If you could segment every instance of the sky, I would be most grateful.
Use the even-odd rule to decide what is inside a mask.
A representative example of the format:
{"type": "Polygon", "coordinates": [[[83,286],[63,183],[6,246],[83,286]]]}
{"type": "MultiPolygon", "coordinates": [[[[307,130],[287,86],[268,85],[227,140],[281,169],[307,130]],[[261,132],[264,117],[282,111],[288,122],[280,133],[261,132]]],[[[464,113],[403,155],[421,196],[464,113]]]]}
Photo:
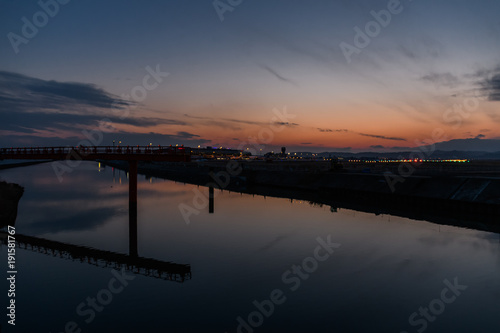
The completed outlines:
{"type": "Polygon", "coordinates": [[[1,147],[92,144],[111,145],[114,140],[125,145],[161,145],[214,146],[269,151],[284,146],[296,151],[389,151],[406,150],[436,142],[451,142],[449,148],[500,151],[500,17],[500,2],[493,0],[199,0],[184,1],[78,0],[0,0],[0,143],[1,147]]]}

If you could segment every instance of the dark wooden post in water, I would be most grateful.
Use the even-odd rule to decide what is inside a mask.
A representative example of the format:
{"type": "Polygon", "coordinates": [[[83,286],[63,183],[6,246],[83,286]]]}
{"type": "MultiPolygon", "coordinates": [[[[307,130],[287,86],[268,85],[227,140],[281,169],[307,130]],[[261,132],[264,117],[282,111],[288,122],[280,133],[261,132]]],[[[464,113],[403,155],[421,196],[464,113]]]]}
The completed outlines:
{"type": "Polygon", "coordinates": [[[209,213],[212,214],[214,213],[214,187],[210,186],[212,187],[209,187],[209,213]]]}
{"type": "Polygon", "coordinates": [[[137,168],[138,164],[137,160],[129,161],[129,256],[138,256],[137,237],[137,168]]]}

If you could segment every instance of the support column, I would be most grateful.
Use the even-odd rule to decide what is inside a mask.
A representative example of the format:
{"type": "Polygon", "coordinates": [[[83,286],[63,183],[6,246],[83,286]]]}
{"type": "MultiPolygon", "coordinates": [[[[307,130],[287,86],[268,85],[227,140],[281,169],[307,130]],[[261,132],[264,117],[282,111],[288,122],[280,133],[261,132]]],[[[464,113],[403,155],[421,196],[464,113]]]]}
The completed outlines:
{"type": "Polygon", "coordinates": [[[137,235],[137,167],[138,163],[135,159],[135,161],[129,161],[129,256],[138,256],[137,235]]]}
{"type": "Polygon", "coordinates": [[[214,187],[210,186],[212,187],[209,187],[209,213],[212,214],[214,213],[214,187]]]}

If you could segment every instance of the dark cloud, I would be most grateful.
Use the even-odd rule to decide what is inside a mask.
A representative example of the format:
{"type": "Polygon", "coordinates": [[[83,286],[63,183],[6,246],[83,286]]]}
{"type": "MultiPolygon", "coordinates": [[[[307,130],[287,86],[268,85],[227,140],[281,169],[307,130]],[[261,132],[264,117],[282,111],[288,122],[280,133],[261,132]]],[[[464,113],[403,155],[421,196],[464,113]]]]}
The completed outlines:
{"type": "Polygon", "coordinates": [[[380,145],[371,145],[370,148],[375,149],[381,149],[385,148],[384,146],[380,145]]]}
{"type": "Polygon", "coordinates": [[[490,78],[494,75],[500,73],[500,64],[492,68],[483,68],[479,69],[472,73],[466,74],[465,73],[464,77],[472,79],[480,79],[484,80],[485,79],[490,78]]]}
{"type": "Polygon", "coordinates": [[[94,85],[81,83],[67,82],[48,81],[31,77],[16,73],[0,71],[0,111],[19,112],[30,112],[34,110],[49,110],[53,111],[66,112],[84,107],[102,108],[107,109],[128,107],[130,103],[108,93],[94,85]]]}
{"type": "MultiPolygon", "coordinates": [[[[247,124],[250,125],[256,125],[263,126],[268,125],[270,124],[263,122],[253,121],[234,119],[226,118],[222,118],[221,120],[230,122],[247,124]]],[[[211,117],[210,119],[212,119],[211,117]]]]}
{"type": "Polygon", "coordinates": [[[101,121],[105,121],[106,123],[130,125],[140,127],[152,127],[160,124],[179,125],[185,125],[185,122],[170,119],[152,118],[134,118],[130,117],[122,118],[114,116],[101,116],[93,114],[76,114],[45,112],[7,112],[0,109],[0,116],[2,120],[0,124],[0,130],[7,130],[25,133],[35,133],[35,129],[45,130],[50,128],[52,130],[60,130],[75,131],[76,128],[84,126],[93,126],[98,127],[101,121]]]}
{"type": "Polygon", "coordinates": [[[500,74],[495,74],[497,75],[494,75],[490,78],[485,79],[483,82],[484,89],[486,92],[489,100],[492,101],[500,101],[500,74]]]}
{"type": "Polygon", "coordinates": [[[304,142],[300,144],[305,145],[310,145],[314,143],[309,142],[304,142]]]}
{"type": "Polygon", "coordinates": [[[183,131],[180,131],[179,133],[178,131],[176,137],[185,139],[185,138],[189,139],[201,136],[197,135],[183,131]]]}
{"type": "Polygon", "coordinates": [[[323,132],[349,132],[349,130],[345,129],[329,129],[321,128],[317,128],[318,131],[323,132]]]}
{"type": "Polygon", "coordinates": [[[274,125],[282,126],[293,127],[298,126],[300,125],[296,123],[282,122],[274,122],[274,125]]]}
{"type": "Polygon", "coordinates": [[[198,135],[186,132],[178,132],[175,134],[165,134],[153,132],[145,133],[131,133],[122,131],[115,133],[104,134],[105,141],[112,142],[112,140],[121,140],[123,145],[148,145],[149,143],[153,143],[153,145],[159,145],[182,144],[190,146],[202,145],[210,143],[210,140],[202,139],[198,135]]]}
{"type": "MultiPolygon", "coordinates": [[[[101,123],[130,125],[142,128],[153,127],[159,125],[187,125],[186,122],[174,119],[137,117],[127,114],[122,110],[132,105],[131,104],[91,84],[48,81],[10,72],[0,71],[0,131],[9,131],[9,137],[3,137],[3,145],[40,145],[42,141],[53,144],[61,144],[61,137],[63,132],[65,137],[74,132],[74,136],[65,139],[72,143],[82,137],[81,129],[88,128],[98,129],[101,123]],[[50,133],[51,138],[41,137],[41,132],[50,133]]],[[[192,139],[200,136],[185,132],[178,132],[177,134],[164,136],[175,140],[192,139]]],[[[104,137],[115,136],[117,133],[107,134],[103,133],[104,137]]]]}
{"type": "Polygon", "coordinates": [[[406,139],[397,137],[388,137],[380,135],[367,134],[363,133],[358,133],[359,135],[369,137],[382,139],[386,140],[403,141],[407,141],[406,139]]]}
{"type": "Polygon", "coordinates": [[[481,134],[478,135],[474,138],[477,139],[481,139],[487,137],[485,135],[481,134]]]}
{"type": "MultiPolygon", "coordinates": [[[[114,141],[122,141],[122,145],[148,145],[152,143],[155,145],[161,145],[182,144],[189,146],[205,145],[210,144],[210,140],[203,139],[194,135],[190,138],[185,135],[171,134],[164,134],[152,132],[146,133],[136,133],[130,132],[118,131],[111,133],[102,133],[102,141],[101,145],[112,145],[114,141]]],[[[0,146],[12,147],[21,146],[58,146],[62,145],[75,146],[82,143],[82,138],[78,136],[67,137],[63,139],[57,136],[49,137],[43,137],[30,134],[25,135],[3,136],[0,146]]]]}
{"type": "Polygon", "coordinates": [[[464,77],[475,80],[479,87],[480,93],[477,97],[477,91],[475,93],[477,98],[478,97],[484,97],[491,101],[500,101],[500,65],[496,66],[488,69],[482,68],[470,74],[466,74],[464,77]]]}

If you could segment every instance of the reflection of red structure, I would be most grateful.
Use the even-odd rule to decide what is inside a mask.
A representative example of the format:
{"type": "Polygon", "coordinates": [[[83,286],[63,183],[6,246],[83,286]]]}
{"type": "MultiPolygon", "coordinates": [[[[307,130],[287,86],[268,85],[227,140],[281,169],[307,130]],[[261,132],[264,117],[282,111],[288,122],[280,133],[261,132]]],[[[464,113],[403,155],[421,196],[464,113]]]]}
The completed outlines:
{"type": "Polygon", "coordinates": [[[143,146],[81,146],[77,147],[46,147],[0,148],[0,159],[39,159],[62,160],[115,160],[138,161],[158,161],[187,162],[191,161],[190,148],[181,147],[143,146]]]}
{"type": "MultiPolygon", "coordinates": [[[[27,236],[16,233],[15,239],[17,247],[23,249],[65,259],[86,263],[107,269],[112,268],[118,270],[124,268],[128,271],[145,276],[157,278],[181,283],[191,279],[191,269],[190,265],[178,264],[154,259],[128,255],[76,245],[49,240],[42,238],[27,236]]],[[[7,238],[8,234],[4,231],[0,231],[0,244],[7,244],[7,238]]]]}

